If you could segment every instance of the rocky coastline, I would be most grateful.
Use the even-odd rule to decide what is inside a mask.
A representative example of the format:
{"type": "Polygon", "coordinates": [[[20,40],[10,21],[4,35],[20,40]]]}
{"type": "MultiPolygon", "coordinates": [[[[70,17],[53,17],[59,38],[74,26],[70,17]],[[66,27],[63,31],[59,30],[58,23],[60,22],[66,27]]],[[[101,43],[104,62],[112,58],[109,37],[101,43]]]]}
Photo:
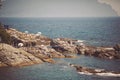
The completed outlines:
{"type": "Polygon", "coordinates": [[[104,76],[109,76],[116,77],[120,77],[120,72],[110,71],[102,69],[97,69],[85,67],[79,65],[69,64],[72,68],[73,66],[79,74],[91,75],[104,76]]]}
{"type": "Polygon", "coordinates": [[[105,59],[120,59],[120,44],[116,44],[115,46],[111,47],[98,47],[86,45],[83,41],[79,40],[65,38],[61,38],[51,39],[43,35],[36,33],[38,34],[31,34],[18,31],[12,28],[8,28],[10,29],[6,29],[6,32],[10,35],[12,42],[10,45],[4,43],[0,43],[0,67],[5,66],[21,66],[34,64],[46,62],[52,63],[56,63],[55,62],[53,58],[75,58],[77,54],[82,55],[88,56],[92,56],[105,59]]]}

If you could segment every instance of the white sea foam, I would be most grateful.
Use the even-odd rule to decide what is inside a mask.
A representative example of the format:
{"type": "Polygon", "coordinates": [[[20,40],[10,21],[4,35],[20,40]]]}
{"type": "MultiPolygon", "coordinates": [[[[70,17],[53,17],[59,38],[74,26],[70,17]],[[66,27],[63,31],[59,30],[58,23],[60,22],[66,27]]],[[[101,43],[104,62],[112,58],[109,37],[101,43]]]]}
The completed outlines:
{"type": "Polygon", "coordinates": [[[61,69],[59,69],[63,71],[68,70],[68,66],[61,66],[61,69]]]}
{"type": "Polygon", "coordinates": [[[96,73],[96,75],[103,76],[109,76],[116,77],[120,77],[120,74],[110,73],[112,72],[109,72],[105,73],[96,73]]]}
{"type": "Polygon", "coordinates": [[[68,68],[68,66],[61,66],[64,68],[68,68]]]}
{"type": "Polygon", "coordinates": [[[95,73],[95,74],[87,72],[78,72],[79,74],[92,75],[105,76],[118,77],[120,77],[120,74],[116,74],[111,72],[103,73],[95,73]]]}
{"type": "Polygon", "coordinates": [[[77,72],[80,74],[91,75],[93,75],[93,73],[85,72],[77,72]]]}
{"type": "Polygon", "coordinates": [[[95,69],[96,72],[100,72],[104,70],[105,69],[95,69]]]}

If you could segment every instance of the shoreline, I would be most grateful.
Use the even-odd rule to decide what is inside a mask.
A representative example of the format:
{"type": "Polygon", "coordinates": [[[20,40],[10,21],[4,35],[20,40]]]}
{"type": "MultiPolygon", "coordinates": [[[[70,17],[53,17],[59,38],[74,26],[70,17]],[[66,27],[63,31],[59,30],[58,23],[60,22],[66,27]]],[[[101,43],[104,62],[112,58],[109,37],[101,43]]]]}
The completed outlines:
{"type": "MultiPolygon", "coordinates": [[[[81,40],[72,39],[66,38],[60,38],[52,39],[47,37],[43,35],[38,33],[36,34],[25,33],[18,31],[17,30],[12,28],[7,28],[9,29],[5,29],[6,31],[10,36],[12,40],[12,42],[11,46],[9,45],[11,47],[14,49],[14,48],[18,50],[22,50],[26,52],[26,53],[31,55],[43,62],[47,62],[52,63],[56,62],[51,58],[73,58],[77,57],[74,55],[78,54],[81,55],[90,56],[106,59],[120,59],[120,44],[118,44],[112,47],[99,47],[87,45],[81,40]]],[[[11,51],[12,57],[14,57],[13,55],[15,54],[14,51],[11,51]]],[[[3,61],[4,64],[4,58],[2,59],[0,59],[1,65],[3,61]]],[[[16,56],[13,60],[13,64],[14,62],[16,58],[16,56]]],[[[7,54],[4,56],[9,57],[7,54]]],[[[30,60],[29,58],[28,56],[28,60],[30,60]]],[[[13,66],[15,65],[10,64],[13,66]]],[[[10,60],[8,59],[7,59],[8,61],[10,60]]],[[[9,54],[9,49],[8,52],[9,54]]],[[[29,61],[28,64],[29,66],[29,61]]],[[[27,65],[26,62],[25,64],[27,65]]],[[[6,45],[5,43],[4,45],[6,45]]],[[[1,45],[0,47],[2,47],[1,45]]],[[[22,53],[21,55],[23,55],[22,53]]],[[[1,51],[2,53],[2,50],[1,51]]],[[[4,53],[4,50],[3,51],[4,53]]],[[[20,66],[20,63],[19,64],[20,66]]]]}

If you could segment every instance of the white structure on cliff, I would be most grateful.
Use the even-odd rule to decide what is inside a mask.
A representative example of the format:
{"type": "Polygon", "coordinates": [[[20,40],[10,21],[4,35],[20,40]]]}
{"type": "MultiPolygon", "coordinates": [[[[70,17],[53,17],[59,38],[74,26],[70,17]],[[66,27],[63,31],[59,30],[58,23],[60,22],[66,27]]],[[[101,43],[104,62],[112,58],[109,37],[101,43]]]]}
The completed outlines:
{"type": "Polygon", "coordinates": [[[18,47],[23,47],[25,45],[22,43],[18,43],[18,47]]]}
{"type": "Polygon", "coordinates": [[[24,32],[27,34],[30,32],[26,31],[24,32]]]}
{"type": "Polygon", "coordinates": [[[36,36],[40,36],[42,33],[41,32],[37,32],[36,36]]]}

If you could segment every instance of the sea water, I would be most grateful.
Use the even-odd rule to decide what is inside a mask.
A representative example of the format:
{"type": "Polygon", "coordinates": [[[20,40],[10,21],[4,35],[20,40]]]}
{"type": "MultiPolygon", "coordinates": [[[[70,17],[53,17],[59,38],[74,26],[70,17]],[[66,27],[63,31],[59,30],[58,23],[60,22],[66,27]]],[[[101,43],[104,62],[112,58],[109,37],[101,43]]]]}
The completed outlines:
{"type": "MultiPolygon", "coordinates": [[[[51,38],[64,37],[70,38],[83,40],[87,43],[91,45],[98,46],[112,46],[118,43],[120,43],[120,18],[0,18],[0,22],[1,22],[4,24],[11,25],[9,26],[23,32],[26,31],[27,31],[30,33],[34,33],[41,32],[42,34],[47,36],[51,38]]],[[[55,59],[56,63],[54,64],[45,63],[41,64],[33,65],[32,66],[18,67],[0,68],[0,80],[120,80],[120,77],[110,77],[100,76],[90,75],[78,74],[75,68],[71,67],[68,65],[69,63],[76,64],[87,67],[93,68],[104,69],[112,71],[119,71],[120,73],[120,60],[109,60],[101,59],[93,57],[81,56],[76,57],[78,58],[68,59],[55,59]]]]}
{"type": "Polygon", "coordinates": [[[33,33],[42,32],[42,34],[47,36],[51,38],[63,37],[76,39],[80,39],[85,41],[86,43],[97,46],[112,46],[118,43],[120,43],[120,18],[118,17],[112,17],[108,18],[108,17],[106,18],[0,18],[0,22],[4,23],[5,24],[10,25],[11,27],[23,32],[25,31],[29,31],[29,33],[33,33]]]}
{"type": "Polygon", "coordinates": [[[116,60],[107,60],[95,58],[93,57],[79,56],[79,57],[71,59],[63,59],[65,58],[60,59],[56,59],[56,63],[54,64],[46,63],[33,65],[31,66],[20,67],[4,68],[0,68],[0,80],[120,80],[120,77],[104,76],[88,75],[82,74],[76,73],[78,72],[74,69],[76,68],[71,67],[68,65],[69,63],[78,64],[82,66],[94,68],[107,69],[105,70],[116,71],[120,71],[120,61],[116,60]]]}

